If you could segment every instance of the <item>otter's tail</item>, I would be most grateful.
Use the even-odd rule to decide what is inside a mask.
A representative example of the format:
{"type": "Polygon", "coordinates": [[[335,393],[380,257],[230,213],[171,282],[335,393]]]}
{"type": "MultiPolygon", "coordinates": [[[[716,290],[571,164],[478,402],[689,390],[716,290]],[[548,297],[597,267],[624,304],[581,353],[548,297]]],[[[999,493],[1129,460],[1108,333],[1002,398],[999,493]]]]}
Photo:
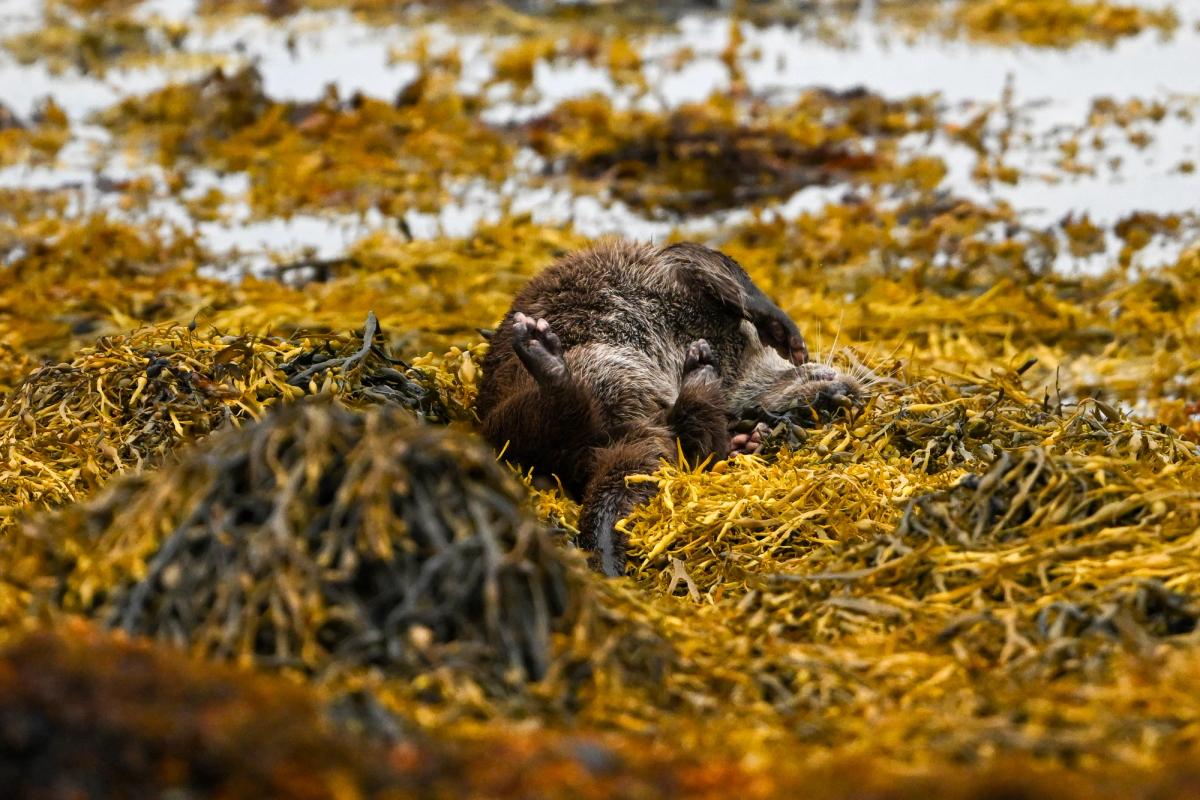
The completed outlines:
{"type": "Polygon", "coordinates": [[[584,494],[580,526],[580,546],[590,552],[589,563],[608,577],[616,577],[624,574],[626,562],[626,543],[624,535],[616,529],[616,524],[631,512],[636,505],[649,499],[655,491],[651,483],[627,483],[626,478],[633,475],[653,473],[657,468],[659,460],[667,455],[663,437],[650,435],[638,438],[628,437],[594,452],[595,461],[591,479],[584,494]]]}

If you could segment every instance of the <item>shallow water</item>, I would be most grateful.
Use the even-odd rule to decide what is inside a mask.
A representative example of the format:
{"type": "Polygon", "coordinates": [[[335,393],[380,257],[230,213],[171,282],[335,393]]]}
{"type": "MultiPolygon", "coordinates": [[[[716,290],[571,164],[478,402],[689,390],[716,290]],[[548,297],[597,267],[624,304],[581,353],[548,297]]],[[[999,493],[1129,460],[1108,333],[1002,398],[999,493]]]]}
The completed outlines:
{"type": "MultiPolygon", "coordinates": [[[[1066,176],[1054,168],[1060,140],[1083,127],[1096,97],[1170,101],[1172,109],[1196,108],[1200,78],[1200,0],[1173,3],[1181,23],[1169,39],[1152,30],[1110,45],[1082,44],[1065,50],[995,46],[947,40],[931,35],[899,37],[867,7],[841,31],[842,43],[827,42],[794,28],[744,26],[741,63],[749,89],[783,103],[811,85],[843,90],[861,86],[889,97],[937,93],[948,121],[964,120],[1003,99],[1017,114],[1017,139],[1005,159],[1024,174],[1016,184],[982,183],[971,176],[976,154],[941,132],[911,140],[908,151],[942,157],[949,171],[941,189],[981,202],[1007,201],[1035,225],[1051,225],[1070,213],[1108,224],[1135,210],[1169,213],[1194,211],[1200,177],[1180,171],[1179,164],[1200,160],[1200,124],[1173,115],[1147,128],[1151,140],[1139,148],[1117,129],[1103,130],[1105,149],[1081,153],[1095,174],[1066,176]],[[1122,160],[1115,170],[1105,165],[1115,156],[1122,160]]],[[[346,13],[303,13],[279,22],[257,17],[195,21],[192,0],[154,0],[138,7],[140,17],[192,24],[182,51],[156,65],[109,69],[102,77],[52,72],[42,63],[22,65],[0,50],[0,101],[25,116],[43,96],[51,95],[70,115],[74,136],[53,167],[14,166],[0,171],[0,187],[79,187],[78,211],[117,207],[118,198],[96,189],[96,179],[160,174],[155,166],[104,155],[108,133],[88,122],[92,114],[125,97],[202,74],[213,62],[257,64],[268,95],[280,99],[311,99],[331,84],[345,97],[357,92],[389,98],[415,77],[415,65],[393,58],[423,33],[438,48],[459,48],[464,64],[463,91],[479,91],[491,76],[490,55],[509,41],[432,25],[418,32],[408,25],[369,25],[346,13]]],[[[729,17],[692,15],[682,19],[674,31],[649,38],[641,48],[651,92],[640,99],[616,84],[606,70],[581,62],[538,63],[531,92],[515,102],[500,86],[489,89],[485,118],[496,123],[528,119],[566,98],[601,92],[622,102],[664,107],[700,100],[729,88],[729,72],[718,57],[729,41],[729,17]],[[668,55],[689,47],[696,55],[680,69],[667,66],[668,55]]],[[[746,216],[740,211],[676,222],[650,219],[621,205],[559,189],[533,188],[518,175],[499,190],[467,182],[439,215],[410,213],[405,220],[416,237],[468,233],[478,221],[497,217],[505,200],[545,221],[572,220],[583,232],[659,238],[677,226],[700,233],[746,216]]],[[[298,215],[288,219],[251,220],[248,205],[234,202],[228,222],[195,222],[178,200],[166,195],[152,206],[155,216],[196,227],[215,251],[247,254],[239,264],[252,269],[270,262],[268,254],[310,248],[320,256],[336,255],[363,233],[393,224],[381,215],[298,215]]],[[[41,5],[23,0],[0,0],[0,29],[7,37],[39,26],[41,5]]],[[[789,217],[839,197],[846,187],[811,187],[770,211],[789,217]]],[[[246,194],[244,178],[199,173],[194,192],[215,185],[232,197],[246,194]]],[[[1162,242],[1139,253],[1138,264],[1154,264],[1173,258],[1179,246],[1162,242]]],[[[1060,259],[1062,269],[1098,269],[1108,263],[1104,255],[1083,261],[1060,259]]],[[[526,175],[542,166],[536,155],[524,154],[526,175]]]]}

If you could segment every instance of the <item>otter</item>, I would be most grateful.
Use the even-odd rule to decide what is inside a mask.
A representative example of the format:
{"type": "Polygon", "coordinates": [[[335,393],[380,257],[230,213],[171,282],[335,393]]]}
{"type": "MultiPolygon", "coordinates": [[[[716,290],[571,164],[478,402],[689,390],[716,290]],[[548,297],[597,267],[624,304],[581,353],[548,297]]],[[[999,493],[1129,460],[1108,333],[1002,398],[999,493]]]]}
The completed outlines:
{"type": "Polygon", "coordinates": [[[743,431],[738,421],[797,408],[834,410],[858,399],[863,389],[855,379],[812,361],[797,324],[758,288],[738,262],[715,250],[692,242],[660,247],[612,240],[560,259],[521,289],[491,339],[476,404],[485,440],[522,467],[556,475],[566,492],[582,502],[579,545],[590,553],[590,565],[609,576],[624,574],[626,541],[614,525],[653,494],[647,483],[627,485],[626,477],[654,472],[660,460],[680,452],[693,464],[759,450],[765,425],[743,431]]]}

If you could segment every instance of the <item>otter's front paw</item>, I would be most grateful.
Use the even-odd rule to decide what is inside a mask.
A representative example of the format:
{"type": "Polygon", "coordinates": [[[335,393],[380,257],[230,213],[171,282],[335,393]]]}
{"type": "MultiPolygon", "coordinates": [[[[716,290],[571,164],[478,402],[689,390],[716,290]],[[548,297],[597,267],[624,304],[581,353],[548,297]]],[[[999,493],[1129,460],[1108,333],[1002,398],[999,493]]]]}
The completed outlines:
{"type": "Polygon", "coordinates": [[[819,415],[833,417],[841,413],[851,415],[856,408],[861,406],[863,401],[863,391],[858,382],[847,376],[839,374],[831,379],[814,380],[806,387],[809,392],[809,404],[819,415]]]}
{"type": "Polygon", "coordinates": [[[513,350],[529,372],[542,385],[558,385],[569,379],[569,371],[563,356],[564,350],[561,342],[545,319],[531,317],[517,311],[512,318],[513,350]]]}

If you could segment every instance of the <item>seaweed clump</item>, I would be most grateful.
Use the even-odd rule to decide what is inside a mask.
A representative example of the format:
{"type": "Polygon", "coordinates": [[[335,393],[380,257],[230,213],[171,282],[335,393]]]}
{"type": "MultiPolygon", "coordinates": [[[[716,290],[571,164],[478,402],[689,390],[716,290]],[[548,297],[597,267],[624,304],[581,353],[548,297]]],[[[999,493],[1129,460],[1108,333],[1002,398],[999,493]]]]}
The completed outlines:
{"type": "Polygon", "coordinates": [[[971,39],[1000,44],[1020,43],[1033,46],[1063,48],[1085,41],[1098,41],[1109,44],[1148,29],[1170,32],[1179,25],[1178,16],[1168,7],[1160,10],[1105,2],[1077,2],[1073,0],[975,0],[958,3],[953,13],[953,25],[971,39]]]}
{"type": "Polygon", "coordinates": [[[282,408],[257,423],[218,435],[163,469],[122,479],[92,500],[31,523],[11,540],[10,562],[30,563],[42,575],[59,576],[48,593],[36,574],[25,585],[50,602],[106,620],[109,625],[215,657],[302,669],[311,673],[375,665],[394,675],[415,676],[439,666],[466,671],[480,684],[493,690],[547,674],[553,654],[552,640],[579,621],[583,582],[576,561],[525,511],[523,491],[486,448],[438,427],[419,425],[404,411],[381,407],[361,413],[330,405],[302,403],[282,408]]]}
{"type": "Polygon", "coordinates": [[[936,123],[936,107],[930,98],[917,97],[895,102],[863,90],[838,93],[812,89],[790,107],[774,107],[762,102],[740,102],[720,96],[663,113],[635,110],[621,111],[601,97],[566,101],[546,115],[523,125],[519,135],[556,169],[610,191],[621,200],[646,210],[697,213],[786,197],[805,187],[849,180],[865,182],[884,178],[930,190],[941,181],[945,170],[939,161],[918,158],[902,164],[895,145],[903,135],[932,132],[936,123]]]}
{"type": "Polygon", "coordinates": [[[70,124],[65,112],[50,98],[41,103],[28,122],[23,121],[12,110],[0,103],[0,167],[26,162],[39,163],[50,163],[67,142],[70,136],[70,124]]]}
{"type": "Polygon", "coordinates": [[[158,464],[183,443],[199,439],[222,426],[261,417],[269,406],[310,394],[330,394],[351,405],[391,402],[432,420],[443,420],[446,414],[431,391],[418,382],[424,377],[386,355],[373,314],[360,335],[313,335],[289,340],[195,332],[190,326],[170,325],[144,328],[127,335],[102,337],[69,362],[37,367],[0,401],[0,447],[8,466],[0,498],[6,524],[14,512],[58,505],[88,495],[115,473],[158,464]]]}
{"type": "Polygon", "coordinates": [[[286,216],[303,211],[342,210],[364,212],[372,208],[396,217],[411,209],[436,212],[451,196],[452,184],[476,178],[503,179],[510,151],[500,137],[477,119],[475,102],[456,93],[454,64],[424,63],[422,73],[391,102],[357,94],[343,99],[332,90],[312,103],[276,102],[264,94],[261,75],[252,66],[228,75],[219,69],[192,83],[170,85],[145,96],[130,98],[103,112],[100,120],[130,146],[148,149],[164,166],[208,166],[223,172],[246,172],[250,178],[250,206],[262,216],[286,216]]]}
{"type": "Polygon", "coordinates": [[[163,55],[180,44],[186,31],[161,29],[125,15],[101,12],[86,20],[52,9],[47,12],[42,28],[4,40],[2,44],[19,62],[25,64],[44,63],[52,74],[58,75],[69,70],[77,70],[80,74],[102,76],[110,69],[133,67],[163,55]]]}

